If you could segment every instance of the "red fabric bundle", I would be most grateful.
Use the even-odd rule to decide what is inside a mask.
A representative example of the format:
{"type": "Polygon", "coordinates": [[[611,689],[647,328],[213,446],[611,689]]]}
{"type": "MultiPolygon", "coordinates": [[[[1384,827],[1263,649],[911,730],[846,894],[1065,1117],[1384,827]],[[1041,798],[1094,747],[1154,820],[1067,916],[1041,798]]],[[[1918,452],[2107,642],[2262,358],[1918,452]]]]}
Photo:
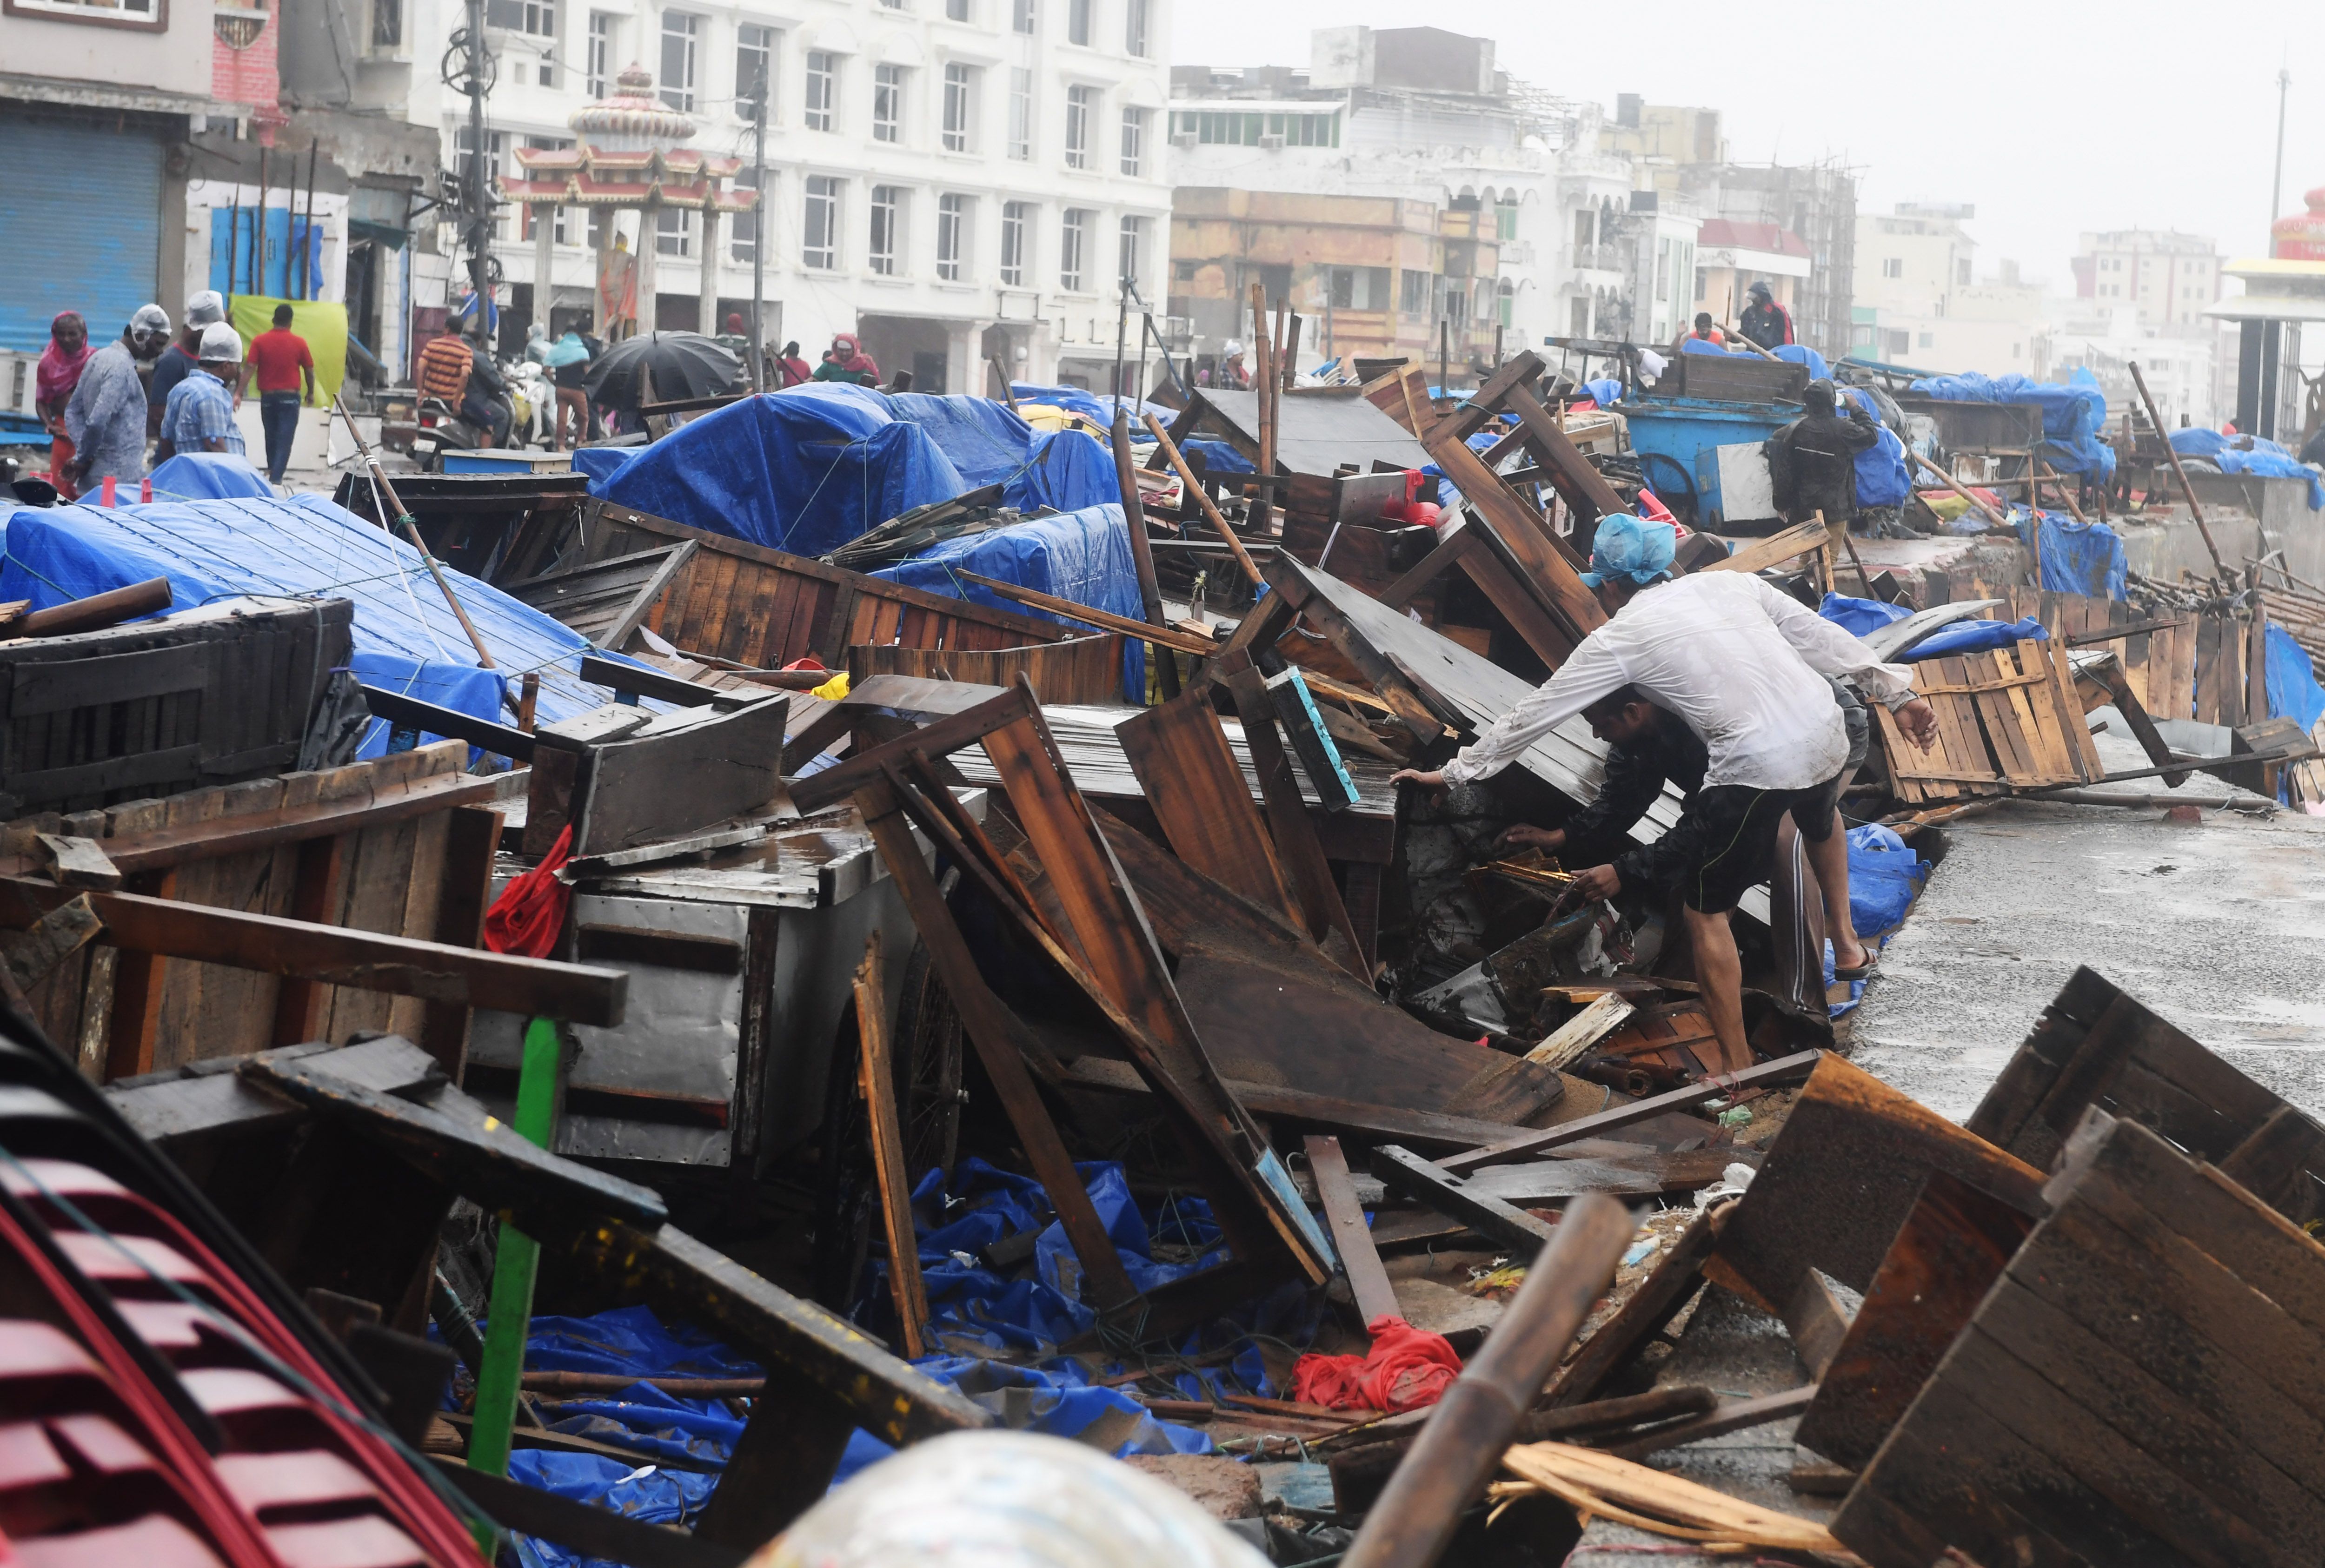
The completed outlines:
{"type": "Polygon", "coordinates": [[[1366,1325],[1374,1342],[1366,1357],[1310,1354],[1300,1357],[1293,1370],[1293,1397],[1296,1400],[1338,1409],[1365,1408],[1394,1413],[1435,1405],[1463,1369],[1460,1360],[1442,1335],[1417,1329],[1400,1318],[1384,1314],[1366,1325]]]}
{"type": "Polygon", "coordinates": [[[572,897],[572,887],[557,880],[555,873],[570,858],[572,827],[566,826],[542,862],[510,882],[487,912],[484,924],[484,945],[492,951],[537,958],[548,958],[556,947],[572,897]]]}

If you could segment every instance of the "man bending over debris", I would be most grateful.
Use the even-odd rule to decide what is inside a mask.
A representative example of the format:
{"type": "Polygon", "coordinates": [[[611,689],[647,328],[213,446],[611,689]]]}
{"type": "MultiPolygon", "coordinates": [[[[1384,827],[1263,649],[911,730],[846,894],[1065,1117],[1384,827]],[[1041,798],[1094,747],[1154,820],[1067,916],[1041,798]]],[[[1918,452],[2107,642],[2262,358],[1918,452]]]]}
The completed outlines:
{"type": "MultiPolygon", "coordinates": [[[[1615,789],[1626,768],[1653,767],[1686,784],[1685,753],[1701,748],[1701,782],[1653,860],[1631,862],[1635,869],[1674,878],[1682,900],[1704,1003],[1728,1064],[1749,1064],[1741,1011],[1741,964],[1728,916],[1746,890],[1768,877],[1780,816],[1791,811],[1824,899],[1839,976],[1861,978],[1874,960],[1849,926],[1846,835],[1835,832],[1839,793],[1848,770],[1849,734],[1828,677],[1848,676],[1892,710],[1901,729],[1925,750],[1936,734],[1933,710],[1912,691],[1908,668],[1877,662],[1861,641],[1746,572],[1708,572],[1668,581],[1676,540],[1672,526],[1615,514],[1600,521],[1586,585],[1607,584],[1620,604],[1612,618],[1588,636],[1552,676],[1438,771],[1401,770],[1394,778],[1434,789],[1493,776],[1550,731],[1587,711],[1595,733],[1614,747],[1607,788],[1615,789]]],[[[1597,899],[1622,890],[1625,871],[1620,862],[1581,871],[1577,890],[1597,899]]]]}

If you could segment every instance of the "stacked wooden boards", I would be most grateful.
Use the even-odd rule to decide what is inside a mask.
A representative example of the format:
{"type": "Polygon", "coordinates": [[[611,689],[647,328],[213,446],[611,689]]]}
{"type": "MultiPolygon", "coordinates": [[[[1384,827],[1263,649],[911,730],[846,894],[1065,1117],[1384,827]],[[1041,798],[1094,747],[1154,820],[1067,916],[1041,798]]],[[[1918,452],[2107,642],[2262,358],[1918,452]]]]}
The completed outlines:
{"type": "Polygon", "coordinates": [[[1887,710],[1876,707],[1896,795],[1908,803],[1950,800],[2094,780],[2105,776],[2062,647],[2054,641],[2022,641],[2012,647],[1924,660],[1914,666],[1914,688],[1929,701],[1938,718],[1938,742],[1927,752],[1906,740],[1887,710]]]}

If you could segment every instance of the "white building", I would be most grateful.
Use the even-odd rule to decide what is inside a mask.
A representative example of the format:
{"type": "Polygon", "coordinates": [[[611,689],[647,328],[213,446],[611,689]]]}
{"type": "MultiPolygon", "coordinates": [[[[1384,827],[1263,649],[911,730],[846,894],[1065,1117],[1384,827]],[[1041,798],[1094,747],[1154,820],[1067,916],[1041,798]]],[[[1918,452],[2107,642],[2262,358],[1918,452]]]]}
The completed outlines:
{"type": "Polygon", "coordinates": [[[2005,261],[1993,276],[1976,276],[1976,241],[1962,226],[1976,212],[1967,205],[1933,206],[1906,203],[1886,215],[1864,213],[1857,220],[1853,287],[1857,355],[1937,374],[1979,372],[1996,376],[2018,373],[2042,381],[2049,373],[2049,347],[2042,287],[2020,279],[2015,263],[2005,261]]]}
{"type": "MultiPolygon", "coordinates": [[[[662,5],[642,0],[488,0],[488,29],[498,68],[487,102],[487,159],[495,175],[517,176],[512,148],[570,145],[574,112],[613,93],[616,75],[633,63],[653,73],[661,101],[695,120],[692,150],[753,160],[752,97],[763,73],[770,88],[763,216],[721,223],[708,247],[700,216],[665,210],[657,223],[654,299],[639,300],[640,324],[715,331],[752,307],[753,252],[765,235],[764,330],[772,345],[796,338],[811,364],[834,332],[858,332],[885,373],[912,372],[918,390],[987,390],[986,359],[999,356],[1018,380],[1098,379],[1111,366],[1120,277],[1129,275],[1157,309],[1168,193],[1162,165],[1168,0],[742,0],[662,5]]],[[[440,129],[449,168],[468,153],[468,101],[440,80],[437,64],[464,14],[458,0],[332,0],[348,9],[360,39],[358,99],[440,129]]],[[[551,326],[560,328],[591,308],[597,258],[584,216],[569,210],[553,238],[547,300],[551,326]]],[[[541,282],[522,210],[509,208],[497,227],[505,344],[535,317],[541,282]]],[[[442,308],[467,286],[449,223],[414,266],[414,317],[442,308]]],[[[618,220],[634,251],[636,213],[618,220]]]]}

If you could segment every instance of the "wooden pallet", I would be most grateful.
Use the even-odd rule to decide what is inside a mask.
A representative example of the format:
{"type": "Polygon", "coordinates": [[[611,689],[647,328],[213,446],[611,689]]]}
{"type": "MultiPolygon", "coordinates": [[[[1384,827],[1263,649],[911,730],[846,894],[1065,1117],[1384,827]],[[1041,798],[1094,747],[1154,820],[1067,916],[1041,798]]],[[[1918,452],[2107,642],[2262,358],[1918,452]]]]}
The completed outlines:
{"type": "Polygon", "coordinates": [[[899,645],[947,650],[1014,648],[1062,641],[1080,631],[1024,612],[993,608],[889,582],[594,500],[583,511],[584,560],[589,564],[692,540],[699,549],[673,576],[643,623],[681,650],[755,669],[775,669],[811,655],[831,669],[843,668],[851,647],[899,645]]]}
{"type": "Polygon", "coordinates": [[[2095,780],[2104,775],[2061,643],[2029,640],[2006,649],[1930,659],[1914,666],[1916,688],[1937,712],[1938,740],[1926,752],[1905,739],[1887,710],[1876,707],[1897,797],[1909,803],[1946,801],[2095,780]]]}

